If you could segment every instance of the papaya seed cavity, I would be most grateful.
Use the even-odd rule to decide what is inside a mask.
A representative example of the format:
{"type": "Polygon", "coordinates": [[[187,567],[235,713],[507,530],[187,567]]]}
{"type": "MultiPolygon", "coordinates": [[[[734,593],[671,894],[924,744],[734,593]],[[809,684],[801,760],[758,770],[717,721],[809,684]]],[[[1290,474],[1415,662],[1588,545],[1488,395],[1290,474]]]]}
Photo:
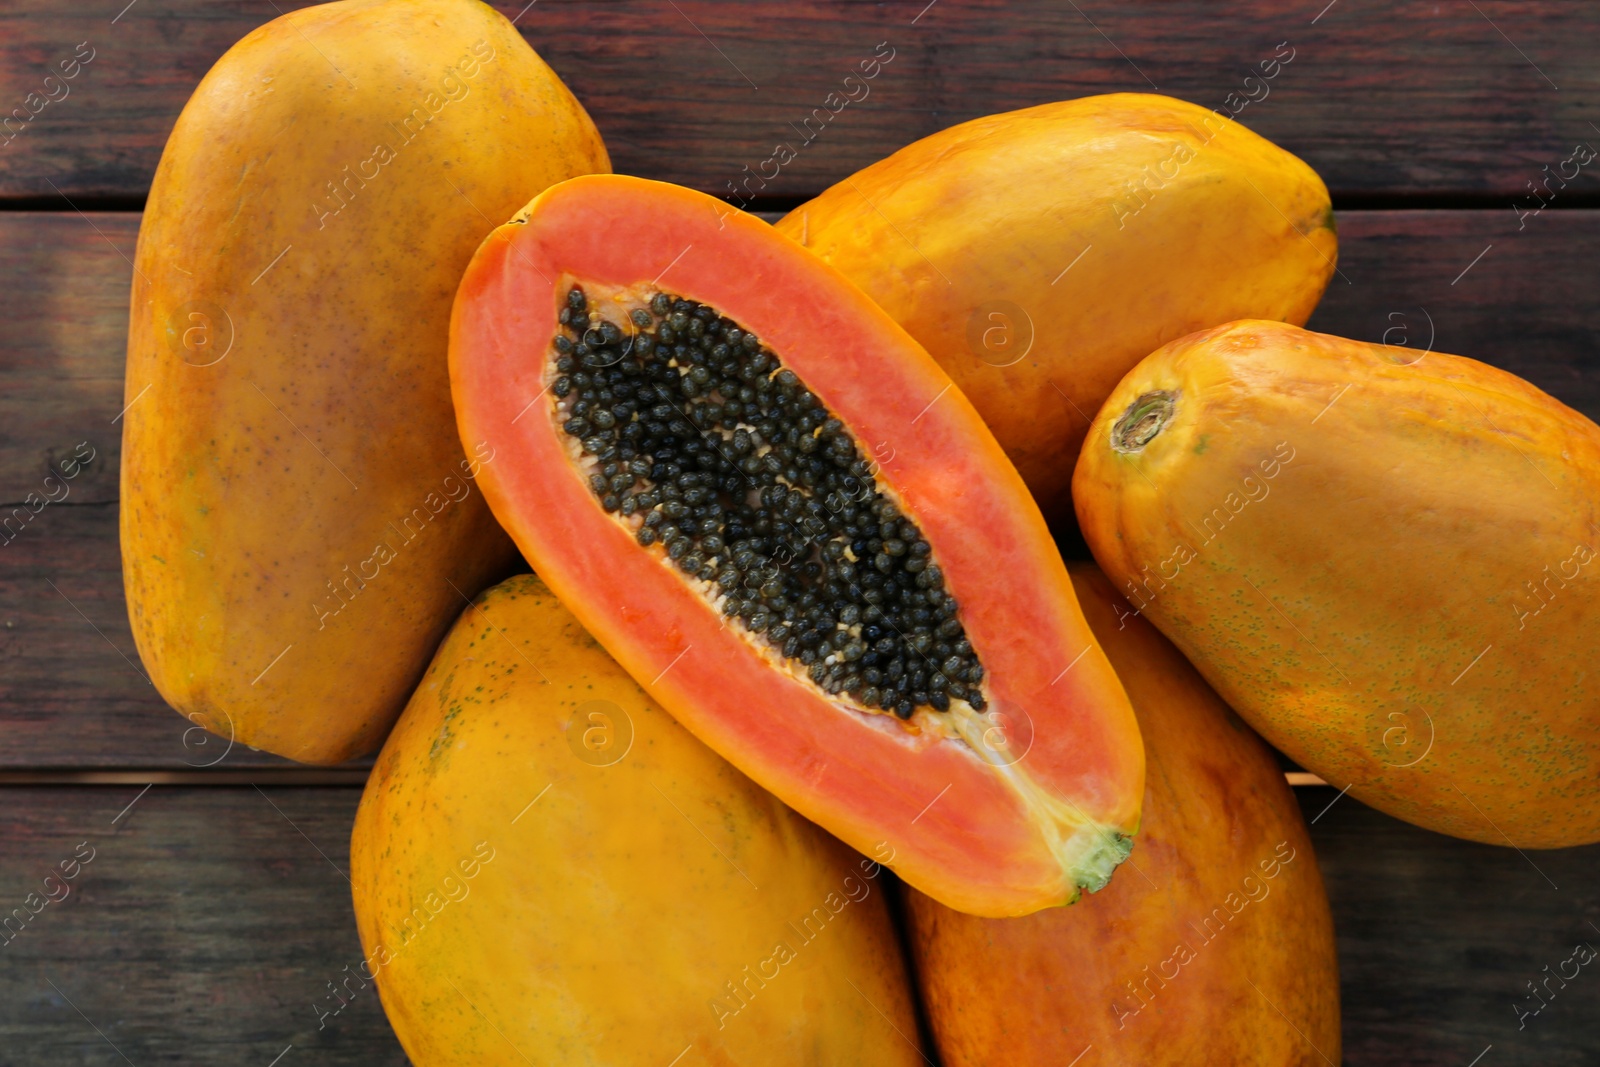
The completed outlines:
{"type": "Polygon", "coordinates": [[[582,468],[599,506],[627,524],[637,542],[694,581],[711,606],[827,693],[908,720],[919,707],[947,713],[954,703],[985,710],[984,673],[932,551],[916,522],[887,497],[853,434],[757,336],[709,306],[658,291],[645,304],[609,318],[593,307],[581,287],[565,292],[549,357],[557,426],[582,448],[582,468]]]}

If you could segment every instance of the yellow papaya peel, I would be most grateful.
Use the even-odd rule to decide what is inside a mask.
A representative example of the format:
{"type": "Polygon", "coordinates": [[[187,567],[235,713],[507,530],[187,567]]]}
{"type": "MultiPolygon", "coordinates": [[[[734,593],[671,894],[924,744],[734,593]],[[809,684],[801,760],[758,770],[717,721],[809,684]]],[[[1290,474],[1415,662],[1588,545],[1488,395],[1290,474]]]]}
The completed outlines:
{"type": "Polygon", "coordinates": [[[1186,337],[1148,356],[1120,384],[1096,419],[1076,470],[1074,493],[1081,527],[1097,558],[1129,603],[1161,629],[1237,711],[1278,748],[1350,795],[1401,819],[1462,838],[1523,848],[1563,847],[1600,840],[1600,684],[1590,662],[1600,641],[1600,526],[1600,427],[1514,375],[1463,357],[1325,336],[1279,323],[1245,320],[1186,337]]]}
{"type": "Polygon", "coordinates": [[[178,712],[223,736],[305,762],[337,762],[377,746],[464,600],[506,569],[515,552],[484,504],[473,479],[495,456],[487,444],[468,455],[455,430],[446,366],[448,319],[457,281],[481,239],[538,191],[569,176],[610,169],[602,140],[580,105],[502,15],[474,0],[347,0],[292,12],[252,32],[217,61],[179,117],[157,171],[141,226],[132,290],[121,483],[124,576],[134,638],[153,683],[178,712]]]}
{"type": "Polygon", "coordinates": [[[1046,909],[1021,918],[986,919],[953,911],[912,889],[907,894],[909,938],[919,986],[944,1067],[1066,1067],[1090,1045],[1100,1067],[1311,1067],[1341,1063],[1338,960],[1330,908],[1306,823],[1274,753],[1212,692],[1178,651],[1145,621],[1129,615],[1124,599],[1092,563],[1068,564],[1084,614],[1126,688],[1139,719],[1148,758],[1143,815],[1131,868],[1071,908],[1046,909]]]}
{"type": "Polygon", "coordinates": [[[1129,93],[1086,97],[973,120],[925,138],[844,180],[781,220],[777,227],[850,277],[929,351],[976,406],[1024,478],[1052,526],[1072,523],[1069,481],[1090,419],[1123,375],[1154,348],[1192,331],[1246,316],[1305,323],[1334,270],[1337,246],[1328,191],[1310,166],[1225,116],[1163,95],[1129,93]]]}
{"type": "Polygon", "coordinates": [[[453,627],[377,760],[355,819],[350,872],[366,977],[375,977],[386,1013],[416,1067],[713,1064],[800,1067],[833,1064],[915,1067],[921,1064],[907,972],[886,909],[889,875],[785,807],[698,741],[656,705],[536,577],[521,575],[484,593],[453,627]]]}

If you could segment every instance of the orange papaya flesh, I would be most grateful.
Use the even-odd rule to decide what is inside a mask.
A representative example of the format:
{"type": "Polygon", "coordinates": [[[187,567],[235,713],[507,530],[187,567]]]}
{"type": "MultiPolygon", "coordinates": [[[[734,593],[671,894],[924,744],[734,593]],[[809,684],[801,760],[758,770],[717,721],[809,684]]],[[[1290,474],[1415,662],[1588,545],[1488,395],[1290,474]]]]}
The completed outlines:
{"type": "MultiPolygon", "coordinates": [[[[1081,617],[1063,564],[1027,491],[968,402],[919,346],[843,277],[758,220],[694,191],[635,178],[592,176],[554,186],[486,240],[463,278],[451,324],[451,376],[462,439],[489,441],[506,458],[479,478],[491,507],[540,575],[629,672],[686,727],[794,808],[952,907],[984,914],[1018,914],[1065,902],[1107,881],[1137,825],[1143,753],[1127,698],[1081,617]],[[724,564],[703,539],[694,543],[713,579],[688,577],[660,545],[640,546],[641,515],[611,512],[589,481],[596,457],[567,428],[572,408],[555,342],[575,289],[585,297],[582,318],[603,342],[601,322],[626,325],[663,290],[714,310],[757,338],[839,424],[828,432],[878,461],[860,488],[890,502],[926,545],[984,676],[944,711],[919,703],[907,719],[812,681],[810,666],[756,636],[751,611],[778,604],[744,588],[745,612],[730,614],[714,573],[724,564]]],[[[720,554],[737,563],[740,543],[760,549],[795,606],[818,592],[822,559],[830,582],[845,572],[824,552],[836,526],[781,560],[772,537],[728,526],[720,554]]],[[[727,477],[742,446],[698,404],[729,401],[719,385],[709,396],[682,397],[682,440],[704,440],[698,455],[727,477]]],[[[781,482],[817,516],[804,482],[754,468],[749,481],[718,489],[724,517],[781,482]]],[[[813,638],[847,643],[867,630],[840,613],[814,622],[813,638]]],[[[643,359],[632,336],[594,356],[607,376],[643,359]]],[[[943,664],[920,653],[912,668],[928,682],[943,664]]],[[[640,414],[617,408],[614,443],[640,414]]],[[[771,362],[749,380],[762,389],[782,372],[771,362]]],[[[871,541],[847,545],[858,560],[878,562],[871,541]]],[[[702,495],[697,510],[673,523],[716,517],[702,495]]],[[[746,414],[757,432],[776,407],[746,414]]],[[[618,494],[664,489],[645,480],[618,494]]],[[[671,445],[647,427],[653,449],[671,445]]],[[[769,441],[754,453],[781,454],[769,441]]]]}
{"type": "Polygon", "coordinates": [[[223,737],[308,763],[335,763],[378,746],[463,599],[508,570],[516,552],[474,488],[476,472],[495,458],[481,442],[459,443],[450,402],[446,356],[450,305],[461,272],[492,224],[524,203],[530,189],[610,165],[599,135],[579,104],[505,18],[476,0],[347,0],[294,11],[252,32],[220,58],[185,107],[164,150],[142,221],[132,285],[121,479],[121,545],[132,633],[153,684],[174,709],[223,737]]]}
{"type": "Polygon", "coordinates": [[[1077,468],[1074,491],[1082,528],[1098,560],[1131,602],[1178,646],[1225,699],[1271,742],[1308,769],[1379,810],[1430,829],[1491,844],[1559,848],[1600,839],[1600,683],[1588,665],[1600,637],[1600,582],[1593,567],[1600,482],[1600,427],[1516,376],[1464,357],[1347,340],[1276,323],[1245,321],[1194,334],[1151,354],[1120,384],[1098,416],[1077,468]]]}
{"type": "Polygon", "coordinates": [[[536,578],[522,575],[481,594],[450,631],[375,763],[354,822],[350,873],[365,976],[375,977],[385,1012],[416,1067],[613,1064],[622,1067],[659,1067],[670,1062],[808,1067],[815,1064],[920,1065],[911,989],[887,905],[887,875],[791,811],[696,740],[649,699],[536,578]]]}
{"type": "Polygon", "coordinates": [[[1118,93],[1057,102],[971,120],[922,139],[838,183],[776,224],[852,279],[929,351],[972,401],[1016,465],[1050,523],[1061,531],[1074,523],[1070,494],[1073,465],[1094,413],[1127,371],[1158,346],[1198,329],[1245,317],[1306,322],[1335,269],[1337,242],[1328,190],[1309,165],[1226,116],[1191,103],[1156,94],[1118,93]]]}
{"type": "Polygon", "coordinates": [[[908,899],[910,937],[921,990],[942,1061],[948,1067],[1043,1067],[1070,1063],[1091,1045],[1102,1063],[1146,1067],[1203,1063],[1302,1067],[1341,1062],[1337,956],[1330,908],[1304,819],[1272,753],[1148,622],[1130,614],[1122,597],[1093,564],[1073,563],[1070,569],[1084,612],[1130,694],[1146,743],[1147,777],[1138,851],[1112,885],[1072,909],[1009,919],[982,919],[952,911],[912,890],[908,899]]]}

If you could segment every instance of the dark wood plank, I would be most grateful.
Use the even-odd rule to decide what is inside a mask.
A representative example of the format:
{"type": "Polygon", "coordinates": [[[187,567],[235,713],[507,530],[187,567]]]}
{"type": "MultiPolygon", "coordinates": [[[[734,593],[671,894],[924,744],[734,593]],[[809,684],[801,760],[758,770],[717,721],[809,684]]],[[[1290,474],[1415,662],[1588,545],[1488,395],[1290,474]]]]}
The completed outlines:
{"type": "MultiPolygon", "coordinates": [[[[1256,96],[1240,120],[1307,158],[1339,195],[1470,194],[1511,198],[1567,157],[1575,141],[1600,141],[1592,122],[1600,75],[1590,53],[1600,34],[1600,7],[1576,2],[1396,4],[1378,0],[1310,0],[1288,6],[1268,0],[1057,1],[939,0],[765,2],[621,0],[514,0],[498,4],[584,101],[608,140],[618,169],[721,192],[787,142],[800,151],[765,191],[779,197],[808,196],[909,141],[965,119],[1057,99],[1111,91],[1160,91],[1223,109],[1231,92],[1256,96]],[[895,58],[809,143],[795,129],[835,92],[862,90],[842,83],[883,41],[895,58]],[[1244,81],[1281,41],[1294,57],[1265,88],[1244,81]]],[[[27,94],[45,90],[44,78],[86,42],[94,57],[0,152],[0,196],[142,197],[177,112],[211,63],[250,29],[301,3],[217,0],[109,0],[64,6],[51,0],[12,0],[0,17],[0,102],[28,113],[27,94]]],[[[1586,173],[1567,194],[1597,188],[1586,173]]]]}
{"type": "Polygon", "coordinates": [[[1547,211],[1520,221],[1510,208],[1503,211],[1351,211],[1338,215],[1340,238],[1339,270],[1308,326],[1321,332],[1411,347],[1420,355],[1429,348],[1482,360],[1520,375],[1592,419],[1600,420],[1600,320],[1595,315],[1594,264],[1600,256],[1600,211],[1547,211]]]}
{"type": "Polygon", "coordinates": [[[268,1064],[290,1047],[278,1067],[301,1063],[404,1066],[407,1062],[371,988],[351,982],[348,1006],[328,1018],[319,1013],[338,1007],[328,990],[356,969],[362,958],[346,876],[350,825],[360,793],[357,789],[170,789],[157,786],[141,798],[137,787],[0,789],[0,915],[25,914],[0,933],[6,962],[0,969],[0,1065],[73,1064],[268,1064]],[[60,902],[38,903],[52,893],[60,902]]]}
{"type": "MultiPolygon", "coordinates": [[[[1,521],[31,492],[45,492],[47,474],[87,441],[96,456],[69,484],[66,498],[47,506],[0,549],[0,715],[9,744],[0,747],[0,767],[130,767],[184,770],[216,759],[222,743],[202,741],[144,682],[124,616],[115,517],[124,341],[136,214],[0,213],[0,287],[30,296],[10,302],[0,345],[0,503],[1,521]]],[[[1435,349],[1473,355],[1522,374],[1592,417],[1600,417],[1600,320],[1593,315],[1589,265],[1600,256],[1600,211],[1547,211],[1519,226],[1510,211],[1343,212],[1341,271],[1311,324],[1315,329],[1423,347],[1432,333],[1435,349]]],[[[234,745],[224,766],[282,764],[277,759],[234,745]]]]}
{"type": "Polygon", "coordinates": [[[1398,822],[1328,788],[1295,790],[1304,814],[1316,820],[1311,834],[1332,903],[1340,958],[1345,1062],[1352,1067],[1517,1067],[1592,1067],[1600,1042],[1600,958],[1581,966],[1569,961],[1580,943],[1600,952],[1600,845],[1527,854],[1441,836],[1398,822]],[[1525,983],[1542,982],[1560,969],[1570,977],[1565,985],[1553,978],[1538,1015],[1519,1015],[1539,1006],[1525,983]]]}
{"type": "MultiPolygon", "coordinates": [[[[145,679],[126,620],[117,537],[117,500],[123,353],[137,215],[80,216],[72,213],[0,216],[0,278],[6,292],[28,296],[10,301],[0,360],[0,532],[0,704],[8,743],[0,749],[0,766],[86,766],[203,764],[215,758],[223,742],[206,738],[168,708],[145,679]],[[62,477],[63,461],[88,454],[92,459],[69,480],[62,477]]],[[[248,759],[255,754],[238,745],[228,759],[248,759]]]]}
{"type": "MultiPolygon", "coordinates": [[[[357,789],[154,788],[144,795],[129,787],[0,788],[0,916],[21,907],[66,860],[93,853],[66,884],[71,893],[0,935],[9,962],[0,971],[0,1064],[121,1063],[111,1043],[134,1063],[268,1063],[292,1044],[284,1067],[311,1052],[331,1064],[405,1064],[371,989],[358,992],[341,1014],[323,1020],[328,986],[360,958],[345,870],[349,828],[359,794],[357,789]]],[[[1588,1067],[1600,1042],[1600,982],[1593,963],[1581,968],[1520,1031],[1516,1006],[1534,1006],[1525,984],[1557,970],[1579,943],[1600,944],[1600,846],[1527,854],[1450,839],[1406,826],[1325,788],[1297,790],[1330,892],[1339,937],[1346,1057],[1349,1067],[1462,1067],[1492,1045],[1481,1067],[1588,1067]]]]}
{"type": "MultiPolygon", "coordinates": [[[[123,375],[133,254],[139,222],[138,214],[29,213],[0,215],[0,285],[8,296],[0,347],[0,503],[21,504],[30,492],[59,498],[60,506],[115,502],[117,498],[121,431],[118,417],[123,405],[123,375]],[[94,457],[69,482],[59,480],[62,461],[87,454],[94,457]]],[[[21,539],[16,523],[4,531],[21,539]]],[[[9,546],[0,545],[0,560],[9,555],[9,546]]]]}

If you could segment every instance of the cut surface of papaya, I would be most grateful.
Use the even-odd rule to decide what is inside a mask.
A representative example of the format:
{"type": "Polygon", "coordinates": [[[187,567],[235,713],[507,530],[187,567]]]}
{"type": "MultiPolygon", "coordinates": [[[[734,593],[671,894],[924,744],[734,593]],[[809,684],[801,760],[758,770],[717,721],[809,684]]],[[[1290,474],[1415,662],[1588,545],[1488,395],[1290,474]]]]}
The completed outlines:
{"type": "Polygon", "coordinates": [[[1309,165],[1228,116],[1185,101],[1149,93],[1115,93],[1055,102],[963,122],[913,143],[846,179],[784,217],[776,226],[849,276],[930,352],[976,405],[1057,530],[1073,524],[1070,485],[1074,462],[1094,413],[1124,374],[1156,347],[1196,330],[1245,317],[1305,323],[1335,269],[1337,242],[1328,190],[1309,165]]]}
{"type": "Polygon", "coordinates": [[[349,868],[365,979],[375,979],[393,1029],[415,1067],[663,1067],[669,1063],[806,1067],[823,1064],[921,1066],[911,988],[886,903],[892,878],[790,810],[695,739],[645,695],[535,576],[512,578],[475,598],[451,629],[374,765],[355,818],[349,868]]]}
{"type": "Polygon", "coordinates": [[[1600,640],[1600,568],[1596,564],[1600,492],[1600,426],[1523,380],[1472,358],[1324,335],[1277,322],[1241,321],[1198,333],[1153,352],[1120,384],[1099,414],[1076,470],[1074,495],[1085,537],[1127,600],[1170,638],[1239,714],[1298,763],[1376,809],[1424,827],[1486,843],[1528,848],[1575,846],[1600,840],[1600,682],[1591,664],[1600,640]]]}
{"type": "Polygon", "coordinates": [[[1085,614],[1129,692],[1146,742],[1147,784],[1137,853],[1109,887],[1069,911],[1054,910],[1012,919],[984,919],[952,912],[912,890],[908,898],[910,938],[928,1015],[944,1067],[1063,1067],[1092,1046],[1096,1063],[1129,1067],[1186,1067],[1197,1064],[1261,1067],[1310,1067],[1341,1063],[1339,978],[1333,920],[1308,828],[1274,753],[1228,707],[1148,621],[1132,614],[1121,595],[1092,563],[1068,564],[1085,614]]]}
{"type": "Polygon", "coordinates": [[[610,167],[600,136],[578,102],[505,17],[476,0],[342,0],[293,11],[253,31],[217,60],[179,116],[159,164],[141,224],[132,281],[121,474],[121,549],[131,630],[152,684],[185,717],[227,739],[308,763],[336,763],[378,746],[464,599],[507,571],[516,553],[474,487],[478,470],[496,458],[481,441],[462,446],[455,431],[446,364],[449,313],[460,273],[491,226],[552,181],[610,167]]]}
{"type": "Polygon", "coordinates": [[[848,280],[763,223],[701,193],[643,179],[592,175],[551,188],[485,241],[462,281],[451,326],[451,376],[461,434],[507,457],[479,478],[492,509],[541,576],[628,671],[685,726],[791,806],[951,907],[982,914],[1024,914],[1102,886],[1129,849],[1142,789],[1143,750],[1125,693],[1085,623],[1060,556],[1023,484],[968,401],[921,348],[848,280]]]}

